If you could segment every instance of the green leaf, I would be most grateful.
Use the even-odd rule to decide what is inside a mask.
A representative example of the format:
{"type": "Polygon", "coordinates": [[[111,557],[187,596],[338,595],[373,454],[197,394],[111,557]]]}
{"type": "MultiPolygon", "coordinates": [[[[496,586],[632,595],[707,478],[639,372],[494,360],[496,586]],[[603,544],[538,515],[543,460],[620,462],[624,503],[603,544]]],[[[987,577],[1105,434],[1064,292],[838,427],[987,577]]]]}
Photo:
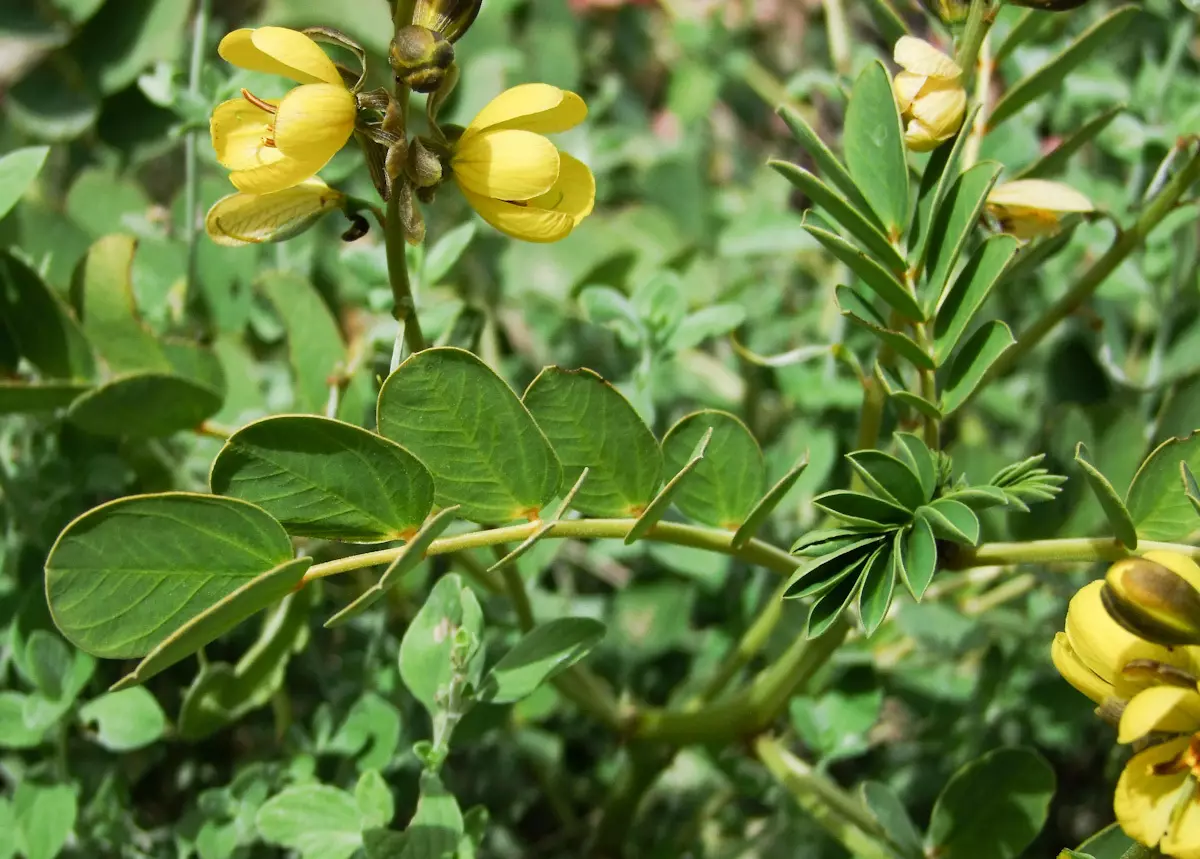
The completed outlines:
{"type": "Polygon", "coordinates": [[[880,782],[867,780],[859,786],[860,799],[883,829],[889,841],[898,851],[902,859],[925,859],[921,833],[913,822],[900,798],[891,787],[880,782]]]}
{"type": "Polygon", "coordinates": [[[960,502],[946,498],[940,498],[927,505],[923,506],[916,511],[917,519],[926,521],[938,537],[960,543],[977,545],[980,534],[980,522],[973,510],[960,502]]]}
{"type": "MultiPolygon", "coordinates": [[[[858,591],[862,579],[860,574],[865,561],[862,558],[851,567],[843,571],[836,584],[816,599],[807,618],[805,634],[807,639],[817,638],[829,630],[849,606],[858,591]]],[[[864,564],[869,564],[881,550],[881,546],[866,559],[864,564]]]]}
{"type": "Polygon", "coordinates": [[[42,786],[26,777],[17,784],[13,798],[13,808],[17,831],[16,839],[18,852],[26,859],[53,859],[60,854],[74,828],[78,810],[78,806],[74,791],[70,785],[42,786]]]}
{"type": "Polygon", "coordinates": [[[511,389],[475,355],[456,348],[431,348],[410,356],[385,382],[379,396],[378,423],[380,434],[403,445],[425,464],[434,477],[435,503],[442,506],[460,505],[463,518],[486,523],[536,517],[559,490],[563,472],[549,441],[511,389]]]}
{"type": "Polygon", "coordinates": [[[1127,5],[1115,10],[1088,28],[1065,49],[1040,68],[1010,88],[995,106],[989,118],[989,129],[993,130],[1018,113],[1027,105],[1044,95],[1061,90],[1061,86],[1068,75],[1108,41],[1129,28],[1132,19],[1138,12],[1137,6],[1127,5]]]}
{"type": "Polygon", "coordinates": [[[873,527],[891,524],[904,524],[912,519],[912,511],[886,500],[862,493],[845,490],[833,490],[817,496],[812,502],[815,506],[840,519],[854,525],[873,527]]]}
{"type": "Polygon", "coordinates": [[[1035,38],[1040,32],[1043,26],[1057,16],[1045,14],[1045,10],[1032,8],[1021,9],[1021,15],[1013,24],[996,49],[992,60],[998,65],[1005,60],[1021,45],[1035,38]]]}
{"type": "MultiPolygon", "coordinates": [[[[438,580],[422,607],[407,629],[401,642],[399,654],[400,673],[405,686],[434,718],[439,711],[438,690],[448,685],[453,675],[451,653],[456,632],[462,627],[478,640],[482,629],[482,613],[476,598],[457,575],[451,573],[438,580]]],[[[482,652],[476,654],[475,671],[482,672],[482,652]]]]}
{"type": "Polygon", "coordinates": [[[1090,456],[1084,442],[1078,442],[1075,452],[1075,461],[1083,469],[1089,485],[1101,506],[1116,538],[1129,549],[1136,549],[1138,537],[1133,521],[1121,498],[1109,481],[1090,460],[1090,456]]]}
{"type": "Polygon", "coordinates": [[[389,787],[378,770],[365,770],[360,776],[355,788],[355,802],[362,816],[361,827],[367,829],[387,826],[395,815],[394,801],[389,787]]]}
{"type": "Polygon", "coordinates": [[[942,411],[949,416],[966,402],[983,380],[988,370],[1016,341],[1007,325],[1003,321],[995,320],[978,328],[960,348],[948,366],[942,391],[942,411]]]}
{"type": "Polygon", "coordinates": [[[0,157],[0,219],[7,215],[17,203],[39,174],[49,152],[49,147],[40,146],[15,149],[0,157]]]}
{"type": "MultiPolygon", "coordinates": [[[[15,813],[11,802],[5,798],[0,798],[0,859],[13,859],[17,850],[17,829],[15,813]]],[[[0,738],[0,747],[4,747],[4,741],[0,738]]]]}
{"type": "Polygon", "coordinates": [[[704,459],[705,453],[713,435],[713,430],[710,426],[696,445],[688,461],[662,488],[627,533],[624,540],[626,545],[630,545],[645,536],[664,516],[689,477],[704,459]]]}
{"type": "Polygon", "coordinates": [[[1199,515],[1200,513],[1200,486],[1186,462],[1181,462],[1180,465],[1182,479],[1186,496],[1199,515]]]}
{"type": "Polygon", "coordinates": [[[662,452],[654,436],[625,397],[597,374],[587,369],[571,371],[549,366],[537,376],[524,393],[523,402],[547,438],[563,468],[564,482],[575,483],[585,467],[589,469],[588,477],[575,497],[574,506],[585,515],[601,517],[624,517],[640,515],[653,498],[662,476],[663,464],[662,452]]]}
{"type": "Polygon", "coordinates": [[[731,543],[734,549],[739,549],[746,545],[762,527],[770,516],[791,490],[809,464],[809,457],[807,451],[803,458],[792,467],[755,505],[735,533],[731,543]]]}
{"type": "Polygon", "coordinates": [[[388,566],[377,584],[365,592],[352,603],[329,619],[325,624],[326,628],[335,627],[360,614],[376,602],[391,588],[399,584],[407,573],[415,568],[422,562],[431,543],[437,538],[456,520],[459,508],[453,507],[440,511],[425,523],[417,534],[405,545],[403,550],[388,566]]]}
{"type": "Polygon", "coordinates": [[[934,330],[934,358],[941,365],[956,347],[1018,249],[1019,241],[1012,236],[1001,234],[992,237],[983,242],[968,261],[946,294],[937,312],[934,330]]]}
{"type": "Polygon", "coordinates": [[[68,409],[67,416],[76,425],[92,434],[109,437],[154,438],[194,429],[221,409],[223,398],[222,391],[173,373],[150,373],[138,372],[113,378],[76,398],[68,409]]]}
{"type": "Polygon", "coordinates": [[[1055,788],[1054,772],[1041,756],[1032,750],[1023,748],[1002,748],[986,754],[959,770],[944,787],[934,806],[926,839],[926,853],[949,859],[1014,859],[1033,841],[1044,825],[1055,788]]]}
{"type": "Polygon", "coordinates": [[[881,220],[889,237],[900,237],[909,215],[908,172],[902,127],[889,75],[882,63],[876,61],[869,64],[854,83],[846,113],[843,135],[843,147],[849,173],[881,220]]]}
{"type": "Polygon", "coordinates": [[[189,8],[175,0],[122,0],[122,2],[108,3],[89,21],[77,38],[77,54],[84,77],[106,95],[116,93],[134,83],[141,72],[158,60],[176,60],[189,17],[189,8]]]}
{"type": "Polygon", "coordinates": [[[33,269],[7,251],[0,251],[0,316],[14,339],[17,351],[46,376],[61,379],[88,380],[95,374],[95,362],[91,347],[78,323],[67,306],[33,269]]]}
{"type": "Polygon", "coordinates": [[[1177,542],[1184,541],[1197,530],[1195,512],[1185,492],[1181,491],[1178,483],[1182,462],[1194,471],[1200,469],[1200,430],[1186,437],[1169,439],[1153,451],[1140,466],[1127,493],[1125,503],[1140,539],[1177,542]]]}
{"type": "Polygon", "coordinates": [[[909,320],[920,321],[924,319],[924,314],[919,303],[895,276],[874,259],[834,233],[806,224],[804,229],[817,239],[836,257],[854,272],[869,289],[909,320]]]}
{"type": "Polygon", "coordinates": [[[1127,105],[1119,104],[1112,107],[1090,120],[1063,141],[1050,152],[1028,165],[1011,178],[1015,179],[1044,178],[1058,174],[1064,171],[1069,160],[1077,151],[1100,135],[1116,117],[1127,109],[1127,105]]]}
{"type": "Polygon", "coordinates": [[[112,687],[113,692],[140,684],[202,648],[258,612],[281,601],[301,585],[305,573],[312,563],[312,558],[298,558],[268,570],[193,617],[153,649],[138,665],[133,672],[127,675],[112,687]]]}
{"type": "Polygon", "coordinates": [[[1132,848],[1142,846],[1125,834],[1118,823],[1113,823],[1093,835],[1075,849],[1080,853],[1098,859],[1124,859],[1132,848]]]}
{"type": "Polygon", "coordinates": [[[12,691],[0,691],[0,748],[15,749],[33,748],[41,743],[45,731],[42,727],[28,725],[25,718],[25,713],[29,696],[12,691]]]}
{"type": "Polygon", "coordinates": [[[476,233],[476,224],[471,220],[444,233],[429,249],[425,256],[421,270],[421,283],[431,286],[437,284],[449,273],[468,248],[476,233]]]}
{"type": "Polygon", "coordinates": [[[407,840],[402,859],[444,859],[456,850],[464,831],[464,820],[455,798],[443,785],[435,773],[427,771],[420,775],[420,795],[416,811],[406,831],[407,840]]]}
{"type": "Polygon", "coordinates": [[[909,465],[897,458],[878,450],[862,450],[847,454],[846,458],[865,483],[879,495],[912,511],[929,500],[931,493],[927,493],[918,476],[909,465]]]}
{"type": "Polygon", "coordinates": [[[55,622],[68,640],[89,653],[108,658],[127,658],[145,655],[191,619],[273,569],[292,560],[292,545],[281,525],[260,509],[242,501],[184,493],[127,497],[93,509],[71,522],[59,537],[46,562],[46,594],[55,622]]]}
{"type": "Polygon", "coordinates": [[[141,371],[169,372],[173,369],[156,337],[142,322],[137,312],[132,283],[132,269],[137,241],[128,235],[111,235],[100,239],[91,247],[76,273],[72,289],[85,332],[112,372],[116,374],[141,371]]]}
{"type": "Polygon", "coordinates": [[[918,395],[908,391],[888,389],[888,394],[891,399],[895,400],[922,415],[938,421],[944,420],[945,415],[941,409],[918,395]]]}
{"type": "Polygon", "coordinates": [[[845,166],[841,163],[816,132],[798,112],[786,106],[779,108],[779,114],[790,129],[800,145],[814,161],[823,178],[837,187],[856,211],[874,222],[877,227],[882,228],[884,223],[875,212],[845,166]]]}
{"type": "Polygon", "coordinates": [[[705,306],[686,315],[673,330],[665,346],[667,351],[676,353],[699,347],[705,341],[730,334],[746,321],[746,312],[740,304],[725,303],[705,306]]]}
{"type": "Polygon", "coordinates": [[[973,105],[966,114],[959,131],[952,140],[944,143],[932,152],[921,177],[915,215],[908,239],[909,258],[915,263],[925,260],[930,236],[930,229],[935,213],[942,209],[942,204],[950,187],[960,175],[959,168],[979,107],[973,105]]]}
{"type": "Polygon", "coordinates": [[[931,309],[937,306],[946,287],[947,282],[968,240],[977,227],[986,199],[1000,172],[1002,166],[994,162],[984,162],[971,167],[956,178],[933,216],[924,262],[924,277],[920,291],[924,305],[931,309]]]}
{"type": "Polygon", "coordinates": [[[94,740],[109,751],[120,752],[131,751],[151,745],[162,737],[166,729],[166,717],[152,694],[141,686],[106,694],[85,704],[79,711],[79,719],[86,726],[95,726],[94,740]]]}
{"type": "Polygon", "coordinates": [[[894,595],[895,576],[893,568],[892,544],[886,541],[869,559],[861,576],[862,584],[858,597],[858,611],[863,630],[866,636],[872,636],[886,616],[894,595]]]}
{"type": "Polygon", "coordinates": [[[530,695],[540,686],[585,657],[604,638],[605,625],[593,619],[568,617],[555,619],[534,628],[524,635],[517,644],[502,657],[484,678],[480,693],[482,700],[498,704],[513,703],[530,695]]]}
{"type": "Polygon", "coordinates": [[[43,141],[62,142],[78,137],[94,125],[100,112],[100,101],[86,80],[72,70],[70,62],[64,62],[61,54],[56,52],[48,55],[6,93],[6,118],[16,128],[43,141]]]}
{"type": "MultiPolygon", "coordinates": [[[[933,358],[908,335],[874,323],[840,307],[843,316],[858,326],[870,332],[885,345],[910,362],[917,368],[931,370],[935,368],[933,358]]],[[[842,297],[851,294],[851,290],[839,289],[838,296],[842,297]]]]}
{"type": "Polygon", "coordinates": [[[392,761],[398,748],[402,733],[402,719],[399,710],[385,698],[373,692],[366,692],[355,701],[344,721],[326,747],[325,751],[357,758],[356,762],[360,771],[387,768],[392,761]]]}
{"type": "Polygon", "coordinates": [[[894,272],[902,272],[908,267],[905,260],[876,225],[861,211],[853,207],[847,199],[825,184],[816,176],[799,166],[784,161],[772,160],[767,163],[788,180],[853,236],[875,259],[894,272]]]}
{"type": "MultiPolygon", "coordinates": [[[[325,414],[330,399],[331,381],[345,372],[347,361],[347,350],[334,315],[311,283],[297,274],[283,271],[275,271],[264,275],[257,285],[281,319],[287,334],[288,358],[293,380],[293,407],[295,411],[313,414],[325,414]]],[[[370,385],[360,376],[352,380],[339,410],[351,423],[359,423],[360,415],[352,414],[348,404],[353,402],[352,392],[362,399],[370,399],[370,385]]]]}
{"type": "Polygon", "coordinates": [[[937,486],[937,468],[934,454],[921,438],[911,433],[898,432],[894,437],[897,444],[897,451],[900,459],[904,461],[918,477],[925,498],[932,498],[937,486]]]}
{"type": "Polygon", "coordinates": [[[213,492],[257,504],[278,520],[293,535],[365,543],[410,538],[429,514],[433,501],[433,479],[423,465],[400,445],[351,424],[315,416],[277,416],[251,423],[231,436],[213,463],[210,479],[213,492]]]}
{"type": "Polygon", "coordinates": [[[25,657],[27,668],[35,685],[43,696],[56,701],[62,699],[67,688],[72,665],[72,658],[70,650],[60,638],[49,631],[38,629],[31,633],[25,647],[25,657]]]}
{"type": "Polygon", "coordinates": [[[319,784],[308,784],[288,788],[270,799],[259,808],[255,820],[259,835],[267,842],[297,851],[303,859],[349,859],[362,845],[362,814],[353,796],[337,788],[319,784]]]}
{"type": "Polygon", "coordinates": [[[665,463],[668,469],[676,472],[685,467],[701,439],[711,427],[712,435],[701,460],[675,498],[675,503],[684,514],[704,524],[735,530],[744,522],[764,492],[766,473],[762,450],[747,427],[735,416],[726,412],[706,410],[687,415],[668,430],[662,446],[665,463]]]}
{"type": "Polygon", "coordinates": [[[65,382],[45,382],[25,383],[0,380],[0,414],[33,413],[54,411],[68,406],[84,393],[91,389],[89,385],[65,382]]]}
{"type": "Polygon", "coordinates": [[[826,591],[856,568],[880,547],[884,534],[858,534],[859,539],[831,547],[830,552],[797,569],[789,579],[785,592],[785,598],[796,599],[817,595],[826,591]]]}

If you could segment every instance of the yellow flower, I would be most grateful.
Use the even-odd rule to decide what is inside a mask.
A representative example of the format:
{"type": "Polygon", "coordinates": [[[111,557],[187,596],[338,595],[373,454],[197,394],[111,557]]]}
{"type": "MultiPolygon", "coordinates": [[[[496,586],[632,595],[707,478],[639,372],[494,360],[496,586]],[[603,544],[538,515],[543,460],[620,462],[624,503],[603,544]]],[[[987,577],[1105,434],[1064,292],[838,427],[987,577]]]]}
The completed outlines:
{"type": "Polygon", "coordinates": [[[354,130],[357,110],[356,96],[348,89],[338,69],[315,41],[298,31],[277,27],[235,30],[223,39],[218,50],[222,57],[239,68],[280,75],[300,83],[279,100],[261,99],[243,89],[241,98],[223,102],[214,111],[210,126],[213,145],[220,162],[232,171],[229,178],[239,190],[253,194],[265,194],[291,187],[315,175],[345,144],[354,130]]]}
{"type": "MultiPolygon", "coordinates": [[[[1139,750],[1128,762],[1115,788],[1114,811],[1125,834],[1176,859],[1200,859],[1200,691],[1196,685],[1200,670],[1200,648],[1188,646],[1168,648],[1139,639],[1109,617],[1100,596],[1104,583],[1096,580],[1079,591],[1069,605],[1065,632],[1057,635],[1051,652],[1057,668],[1075,687],[1099,704],[1114,699],[1122,703],[1117,742],[1138,744],[1139,750]]],[[[1200,581],[1200,566],[1180,553],[1154,551],[1145,553],[1144,558],[1166,567],[1188,581],[1200,581]]]]}
{"type": "Polygon", "coordinates": [[[1088,198],[1071,187],[1061,183],[1036,179],[1008,181],[997,186],[990,192],[987,201],[987,209],[1000,223],[1003,230],[1021,239],[1029,239],[1055,232],[1062,216],[1069,213],[1084,213],[1093,211],[1094,207],[1088,198]]]}
{"type": "Polygon", "coordinates": [[[903,69],[893,79],[893,89],[905,126],[905,142],[910,149],[919,152],[929,151],[956,134],[963,121],[967,98],[961,83],[961,69],[952,59],[923,40],[903,35],[894,46],[894,61],[903,69]]]}
{"type": "Polygon", "coordinates": [[[578,95],[546,84],[526,84],[507,90],[482,109],[457,141],[450,163],[457,184],[471,206],[492,226],[511,237],[533,242],[552,242],[564,238],[593,208],[595,196],[594,177],[586,165],[555,147],[544,135],[564,131],[578,125],[587,115],[587,107],[578,95]]]}
{"type": "Polygon", "coordinates": [[[1067,681],[1098,704],[1110,699],[1125,701],[1156,681],[1150,672],[1126,671],[1126,666],[1136,661],[1157,663],[1200,675],[1200,648],[1192,647],[1167,648],[1138,638],[1118,624],[1105,609],[1102,598],[1103,581],[1094,581],[1082,588],[1070,601],[1064,631],[1056,635],[1051,652],[1054,665],[1067,681]]]}
{"type": "Polygon", "coordinates": [[[265,194],[234,193],[219,200],[213,205],[206,216],[205,225],[208,235],[217,244],[231,246],[281,241],[292,237],[308,228],[322,215],[340,207],[344,200],[344,194],[328,187],[320,178],[313,177],[289,188],[265,194]]]}

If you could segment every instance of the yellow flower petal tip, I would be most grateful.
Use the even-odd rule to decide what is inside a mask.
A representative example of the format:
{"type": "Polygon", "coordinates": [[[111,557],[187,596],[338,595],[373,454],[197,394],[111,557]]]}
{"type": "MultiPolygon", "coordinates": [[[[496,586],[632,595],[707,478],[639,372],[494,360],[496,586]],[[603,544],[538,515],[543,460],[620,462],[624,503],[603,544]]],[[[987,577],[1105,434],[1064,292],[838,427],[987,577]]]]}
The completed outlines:
{"type": "Polygon", "coordinates": [[[219,200],[210,208],[205,220],[206,232],[215,243],[227,246],[239,246],[282,241],[296,235],[312,226],[322,215],[341,207],[345,195],[327,186],[321,179],[311,178],[286,189],[265,194],[234,193],[219,200]]]}
{"type": "Polygon", "coordinates": [[[530,242],[554,242],[566,237],[594,208],[596,182],[588,166],[560,150],[543,135],[568,130],[586,119],[587,107],[578,95],[546,84],[525,84],[506,91],[487,105],[469,125],[457,143],[450,162],[455,180],[468,202],[486,222],[507,235],[530,242]]]}
{"type": "Polygon", "coordinates": [[[987,200],[988,211],[999,221],[1003,230],[1021,239],[1029,239],[1055,232],[1062,217],[1067,214],[1093,212],[1095,207],[1086,196],[1066,184],[1045,180],[1027,179],[1007,182],[996,186],[990,193],[987,200]]]}
{"type": "Polygon", "coordinates": [[[913,151],[921,152],[930,151],[955,135],[961,127],[965,113],[967,98],[961,83],[961,69],[951,58],[923,40],[904,35],[897,41],[894,51],[895,62],[903,69],[893,79],[893,89],[904,127],[906,145],[913,151]]]}
{"type": "Polygon", "coordinates": [[[357,115],[357,100],[330,59],[313,39],[297,31],[279,27],[237,30],[225,36],[218,49],[222,58],[241,68],[283,76],[300,84],[279,100],[263,100],[244,90],[242,98],[224,102],[215,109],[210,125],[213,146],[219,161],[232,171],[230,179],[240,191],[261,196],[292,187],[314,176],[347,143],[354,131],[357,115]]]}

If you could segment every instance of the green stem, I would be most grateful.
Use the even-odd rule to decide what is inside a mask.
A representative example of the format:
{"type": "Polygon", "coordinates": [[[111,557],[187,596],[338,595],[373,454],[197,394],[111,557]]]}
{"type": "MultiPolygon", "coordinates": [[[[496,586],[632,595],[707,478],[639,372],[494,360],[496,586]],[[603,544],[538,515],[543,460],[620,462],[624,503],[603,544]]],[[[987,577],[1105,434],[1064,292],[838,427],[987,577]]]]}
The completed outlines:
{"type": "Polygon", "coordinates": [[[794,798],[798,804],[832,835],[853,855],[862,859],[892,859],[895,853],[889,848],[886,833],[861,804],[839,786],[785,749],[776,738],[761,735],[754,743],[754,753],[771,773],[794,798]]]}
{"type": "MultiPolygon", "coordinates": [[[[188,131],[185,141],[185,195],[184,236],[187,248],[185,292],[183,306],[185,313],[196,297],[196,269],[197,261],[199,206],[199,150],[200,130],[188,131]]],[[[194,98],[199,98],[209,22],[211,15],[211,0],[197,0],[194,19],[188,81],[188,94],[194,98]]]]}
{"type": "MultiPolygon", "coordinates": [[[[737,557],[749,564],[763,566],[783,575],[790,575],[798,565],[797,559],[783,550],[757,539],[752,539],[739,549],[731,545],[733,532],[672,522],[660,522],[650,529],[644,539],[703,549],[737,557]]],[[[433,541],[426,554],[432,556],[471,549],[484,548],[507,542],[521,542],[541,527],[542,522],[480,530],[433,541]]],[[[556,522],[543,538],[590,539],[623,539],[637,520],[630,519],[585,519],[556,522]]],[[[354,555],[350,557],[314,565],[305,575],[304,582],[363,568],[388,564],[405,550],[399,547],[354,555]]]]}
{"type": "Polygon", "coordinates": [[[1129,229],[1121,231],[1107,252],[1087,269],[1067,292],[1018,338],[1016,345],[1003,354],[991,367],[972,396],[976,395],[991,381],[1008,371],[1036,347],[1061,322],[1076,311],[1142,242],[1164,218],[1174,210],[1181,197],[1200,177],[1200,147],[1183,167],[1145,208],[1139,218],[1129,229]]]}
{"type": "Polygon", "coordinates": [[[535,624],[531,605],[525,585],[515,564],[510,563],[502,569],[502,575],[508,594],[517,615],[519,625],[522,631],[529,631],[535,624]]]}
{"type": "Polygon", "coordinates": [[[636,742],[629,746],[628,759],[604,806],[592,846],[591,855],[605,859],[621,856],[645,794],[674,757],[674,751],[655,744],[636,742]]]}
{"type": "MultiPolygon", "coordinates": [[[[393,192],[387,202],[385,238],[387,264],[394,303],[393,314],[401,329],[404,341],[412,354],[426,348],[426,342],[416,312],[415,302],[412,295],[407,261],[406,242],[399,207],[400,194],[393,192]]],[[[396,360],[394,355],[393,365],[399,364],[396,360]]]]}
{"type": "Polygon", "coordinates": [[[977,58],[982,44],[994,21],[995,13],[992,9],[990,0],[972,0],[970,11],[961,37],[958,42],[955,60],[962,70],[965,85],[969,82],[970,76],[975,72],[977,58]]]}
{"type": "Polygon", "coordinates": [[[826,30],[832,63],[837,74],[845,76],[850,74],[852,60],[849,28],[842,0],[822,0],[826,19],[826,30]]]}
{"type": "Polygon", "coordinates": [[[988,34],[986,32],[980,47],[976,72],[974,101],[978,107],[963,151],[962,169],[966,170],[977,162],[984,137],[986,133],[990,107],[990,93],[995,62],[992,59],[988,34]]]}
{"type": "Polygon", "coordinates": [[[1069,538],[1007,543],[986,543],[974,548],[960,548],[945,566],[949,569],[966,569],[976,567],[1024,564],[1075,563],[1083,562],[1114,561],[1152,551],[1171,551],[1183,554],[1200,561],[1200,547],[1168,542],[1140,541],[1136,550],[1129,550],[1116,540],[1109,538],[1069,538]]]}
{"type": "Polygon", "coordinates": [[[786,579],[772,595],[768,602],[760,611],[754,622],[745,632],[735,647],[725,659],[714,675],[705,686],[695,702],[697,706],[714,699],[721,694],[730,682],[765,645],[783,613],[783,597],[787,584],[786,579]]]}

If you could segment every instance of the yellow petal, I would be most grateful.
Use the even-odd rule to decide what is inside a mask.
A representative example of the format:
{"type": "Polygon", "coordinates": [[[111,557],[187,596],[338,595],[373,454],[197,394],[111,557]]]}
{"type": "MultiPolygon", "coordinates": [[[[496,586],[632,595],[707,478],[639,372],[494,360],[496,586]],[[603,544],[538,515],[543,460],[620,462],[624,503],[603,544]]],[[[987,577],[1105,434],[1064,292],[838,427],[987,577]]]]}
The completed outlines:
{"type": "Polygon", "coordinates": [[[928,79],[926,76],[903,71],[897,74],[893,80],[893,90],[901,113],[906,113],[928,79]]]}
{"type": "Polygon", "coordinates": [[[274,124],[274,138],[276,146],[285,156],[318,162],[318,170],[343,147],[353,132],[357,108],[354,96],[343,86],[330,84],[310,84],[294,88],[281,100],[274,124]]]}
{"type": "Polygon", "coordinates": [[[989,204],[1004,208],[1027,209],[1058,213],[1089,212],[1094,210],[1094,206],[1087,197],[1064,183],[1034,179],[1008,181],[997,186],[991,191],[987,199],[989,204]]]}
{"type": "Polygon", "coordinates": [[[1193,689],[1170,686],[1157,686],[1138,692],[1128,703],[1122,714],[1119,728],[1118,743],[1131,743],[1152,732],[1191,733],[1200,729],[1200,693],[1193,689]]]}
{"type": "Polygon", "coordinates": [[[1158,550],[1143,553],[1142,557],[1166,567],[1170,570],[1186,580],[1194,587],[1200,590],[1200,566],[1189,557],[1177,552],[1158,550]]]}
{"type": "Polygon", "coordinates": [[[1155,775],[1152,767],[1172,760],[1185,750],[1190,742],[1190,738],[1182,738],[1149,748],[1133,756],[1127,764],[1118,781],[1114,797],[1114,811],[1123,830],[1132,838],[1148,846],[1156,846],[1167,832],[1176,803],[1190,790],[1187,771],[1169,775],[1155,775]]]}
{"type": "Polygon", "coordinates": [[[560,152],[560,169],[558,181],[549,191],[528,201],[530,206],[570,215],[575,226],[593,211],[596,187],[593,174],[585,164],[565,153],[560,152]]]}
{"type": "Polygon", "coordinates": [[[451,161],[459,185],[475,194],[504,201],[525,201],[549,191],[558,179],[560,165],[559,152],[547,138],[529,131],[511,129],[482,133],[460,142],[451,161]]]}
{"type": "Polygon", "coordinates": [[[343,194],[329,188],[321,179],[313,178],[290,188],[265,195],[236,193],[218,200],[208,212],[205,223],[206,231],[215,243],[228,246],[234,246],[283,240],[303,231],[320,216],[340,206],[343,199],[343,194]]]}
{"type": "Polygon", "coordinates": [[[958,86],[927,86],[912,103],[909,109],[912,117],[933,130],[935,134],[947,138],[957,132],[963,121],[967,99],[965,90],[958,86]]]}
{"type": "Polygon", "coordinates": [[[529,242],[546,243],[557,241],[566,237],[575,226],[575,219],[568,214],[516,203],[506,202],[475,194],[460,186],[466,200],[484,220],[497,230],[511,237],[529,242]]]}
{"type": "Polygon", "coordinates": [[[464,133],[464,140],[486,129],[519,129],[545,134],[557,133],[570,129],[582,122],[587,116],[587,106],[577,94],[543,83],[520,85],[506,90],[490,102],[472,121],[464,133]]]}
{"type": "Polygon", "coordinates": [[[1098,704],[1113,695],[1113,686],[1089,669],[1079,658],[1072,648],[1065,633],[1059,632],[1054,638],[1051,649],[1052,660],[1059,673],[1076,689],[1098,704]]]}
{"type": "Polygon", "coordinates": [[[913,118],[906,127],[904,136],[906,147],[915,152],[926,152],[934,149],[951,135],[941,135],[934,129],[913,118]]]}
{"type": "Polygon", "coordinates": [[[894,48],[894,60],[899,66],[907,71],[926,76],[953,79],[961,76],[962,70],[951,58],[923,40],[909,36],[902,36],[897,42],[894,48]]]}
{"type": "Polygon", "coordinates": [[[280,156],[278,159],[250,169],[236,170],[230,173],[230,181],[238,190],[251,194],[267,194],[293,187],[313,177],[321,165],[308,161],[280,156]]]}
{"type": "Polygon", "coordinates": [[[344,86],[342,78],[333,63],[316,42],[298,31],[279,27],[262,27],[255,29],[241,29],[233,31],[223,38],[218,48],[221,57],[232,64],[244,69],[279,75],[303,84],[321,82],[344,86]]]}
{"type": "Polygon", "coordinates": [[[1109,615],[1101,601],[1102,581],[1093,581],[1079,590],[1070,602],[1065,625],[1067,638],[1072,649],[1086,666],[1105,681],[1113,685],[1117,696],[1128,699],[1147,685],[1146,681],[1129,680],[1120,675],[1124,666],[1135,659],[1150,659],[1189,671],[1193,670],[1193,648],[1167,648],[1139,639],[1118,625],[1109,615]]]}
{"type": "Polygon", "coordinates": [[[265,145],[264,140],[270,137],[272,116],[244,99],[238,98],[221,103],[214,111],[210,121],[210,129],[213,146],[219,162],[227,168],[235,170],[248,169],[279,160],[282,156],[272,148],[265,145]]]}
{"type": "Polygon", "coordinates": [[[1163,853],[1176,859],[1200,859],[1200,803],[1194,795],[1185,804],[1159,847],[1163,853]]]}

